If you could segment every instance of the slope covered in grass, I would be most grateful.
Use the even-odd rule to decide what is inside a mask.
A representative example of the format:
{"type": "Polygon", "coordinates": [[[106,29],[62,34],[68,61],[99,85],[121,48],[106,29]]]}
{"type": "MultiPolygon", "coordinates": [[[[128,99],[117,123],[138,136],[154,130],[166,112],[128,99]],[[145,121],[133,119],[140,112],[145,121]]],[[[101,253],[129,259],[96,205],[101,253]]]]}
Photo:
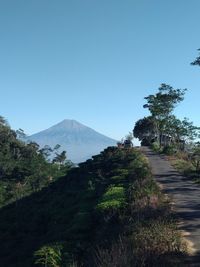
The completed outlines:
{"type": "Polygon", "coordinates": [[[181,239],[176,229],[176,225],[171,218],[169,208],[152,177],[146,160],[141,153],[133,149],[119,149],[115,147],[110,147],[92,159],[71,170],[68,174],[42,190],[5,207],[0,210],[0,241],[2,245],[0,252],[1,266],[12,267],[45,266],[61,266],[108,267],[155,266],[160,266],[165,263],[169,266],[174,266],[174,254],[178,255],[182,248],[181,239]]]}

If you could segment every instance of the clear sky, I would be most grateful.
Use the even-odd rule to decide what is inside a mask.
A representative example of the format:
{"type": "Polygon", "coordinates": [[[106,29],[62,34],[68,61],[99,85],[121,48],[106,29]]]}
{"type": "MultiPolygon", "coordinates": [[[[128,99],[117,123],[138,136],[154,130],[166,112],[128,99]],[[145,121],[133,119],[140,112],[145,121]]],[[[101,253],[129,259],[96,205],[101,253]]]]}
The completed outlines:
{"type": "Polygon", "coordinates": [[[152,93],[154,94],[161,83],[166,83],[176,88],[189,88],[184,101],[175,111],[180,118],[187,117],[200,127],[200,67],[191,66],[190,62],[194,60],[198,54],[197,50],[200,46],[200,0],[64,0],[0,0],[0,114],[6,118],[14,129],[23,128],[27,134],[31,134],[49,127],[65,119],[74,119],[100,132],[116,139],[120,139],[133,129],[135,121],[149,113],[141,107],[145,102],[143,98],[152,93]]]}

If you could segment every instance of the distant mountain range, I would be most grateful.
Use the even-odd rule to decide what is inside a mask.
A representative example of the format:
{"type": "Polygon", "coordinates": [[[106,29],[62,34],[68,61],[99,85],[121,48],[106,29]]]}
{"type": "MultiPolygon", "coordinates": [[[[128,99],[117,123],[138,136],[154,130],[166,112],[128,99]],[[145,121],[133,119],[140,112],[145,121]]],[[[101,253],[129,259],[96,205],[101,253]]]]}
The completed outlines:
{"type": "Polygon", "coordinates": [[[57,144],[61,145],[60,150],[66,150],[68,159],[75,163],[79,163],[84,161],[92,156],[97,154],[107,147],[110,146],[116,145],[117,141],[99,133],[92,129],[74,120],[68,120],[66,119],[55,125],[45,130],[27,137],[27,139],[38,143],[42,147],[48,145],[53,148],[57,144]]]}

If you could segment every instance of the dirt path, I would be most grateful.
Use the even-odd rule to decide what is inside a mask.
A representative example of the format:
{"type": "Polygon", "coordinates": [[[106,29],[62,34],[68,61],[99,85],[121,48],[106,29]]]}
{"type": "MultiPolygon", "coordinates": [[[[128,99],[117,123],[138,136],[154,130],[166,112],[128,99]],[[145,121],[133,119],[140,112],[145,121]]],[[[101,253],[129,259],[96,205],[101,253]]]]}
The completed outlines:
{"type": "Polygon", "coordinates": [[[180,219],[181,223],[180,229],[188,233],[187,239],[192,243],[195,251],[195,255],[194,259],[197,264],[189,266],[200,266],[200,186],[196,185],[192,181],[187,178],[180,175],[170,164],[164,157],[157,154],[146,147],[142,147],[142,150],[149,160],[152,170],[154,176],[157,182],[162,186],[164,193],[168,194],[172,201],[174,210],[180,219]]]}

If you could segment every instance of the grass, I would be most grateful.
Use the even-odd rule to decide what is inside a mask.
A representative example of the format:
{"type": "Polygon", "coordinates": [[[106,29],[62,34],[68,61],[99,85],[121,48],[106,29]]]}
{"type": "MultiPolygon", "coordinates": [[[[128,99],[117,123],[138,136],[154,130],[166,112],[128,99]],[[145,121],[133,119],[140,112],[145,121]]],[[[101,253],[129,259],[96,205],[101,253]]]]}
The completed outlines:
{"type": "Polygon", "coordinates": [[[112,210],[117,210],[125,206],[125,192],[124,187],[120,186],[113,186],[113,185],[108,188],[108,189],[103,195],[101,199],[96,208],[97,208],[97,210],[105,212],[105,211],[112,210]]]}
{"type": "Polygon", "coordinates": [[[174,146],[168,146],[164,148],[159,148],[158,144],[154,143],[151,147],[155,152],[166,155],[167,159],[171,162],[172,166],[179,172],[185,176],[191,178],[196,183],[200,184],[200,178],[199,159],[199,154],[200,152],[196,153],[196,158],[194,153],[191,155],[186,152],[177,150],[172,147],[174,146]]]}
{"type": "Polygon", "coordinates": [[[182,266],[182,261],[184,256],[187,252],[186,244],[182,241],[182,237],[179,231],[177,230],[176,221],[172,220],[171,217],[161,217],[153,219],[147,220],[142,220],[136,221],[131,233],[128,237],[124,235],[117,240],[108,248],[97,248],[95,255],[95,262],[97,267],[143,267],[147,266],[156,267],[164,266],[167,267],[171,267],[182,266]]]}
{"type": "Polygon", "coordinates": [[[183,175],[193,180],[194,182],[199,184],[200,182],[200,172],[196,170],[196,169],[192,162],[188,159],[179,158],[172,156],[174,157],[168,157],[169,160],[174,168],[183,175]]]}
{"type": "Polygon", "coordinates": [[[136,266],[146,266],[148,262],[148,266],[176,266],[174,263],[181,264],[180,256],[181,258],[187,250],[186,245],[182,240],[181,235],[176,226],[176,222],[170,219],[170,217],[160,217],[155,219],[150,220],[147,222],[143,222],[139,224],[136,227],[133,234],[133,239],[132,239],[135,255],[137,262],[136,266]]]}

